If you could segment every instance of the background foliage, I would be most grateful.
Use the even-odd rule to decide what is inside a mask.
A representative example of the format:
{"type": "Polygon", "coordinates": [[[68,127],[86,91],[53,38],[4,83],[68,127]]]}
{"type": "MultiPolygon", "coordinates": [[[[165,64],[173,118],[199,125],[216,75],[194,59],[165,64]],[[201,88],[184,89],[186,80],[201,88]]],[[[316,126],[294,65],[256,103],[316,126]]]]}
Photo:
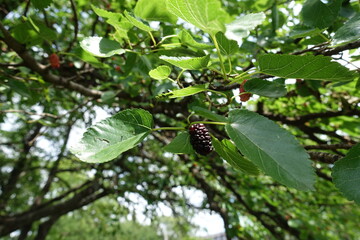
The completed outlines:
{"type": "Polygon", "coordinates": [[[95,1],[73,0],[15,1],[5,0],[0,3],[0,150],[0,236],[6,239],[80,239],[162,239],[165,235],[172,239],[193,239],[195,226],[191,225],[191,217],[198,212],[209,211],[219,214],[223,220],[227,239],[356,239],[360,234],[358,226],[360,194],[358,187],[360,152],[359,87],[360,5],[356,0],[307,1],[251,0],[145,0],[95,1]],[[204,122],[212,135],[215,151],[205,157],[193,152],[186,129],[193,122],[204,122]],[[132,210],[138,206],[133,197],[143,200],[144,213],[151,221],[151,225],[140,224],[132,210]],[[203,194],[202,203],[195,203],[186,192],[196,190],[203,194]],[[172,210],[173,216],[164,218],[158,210],[165,205],[172,210]],[[100,111],[106,111],[111,117],[93,124],[100,111]],[[252,97],[243,103],[238,96],[241,83],[241,93],[252,97]],[[82,138],[78,133],[87,128],[82,138]]]}

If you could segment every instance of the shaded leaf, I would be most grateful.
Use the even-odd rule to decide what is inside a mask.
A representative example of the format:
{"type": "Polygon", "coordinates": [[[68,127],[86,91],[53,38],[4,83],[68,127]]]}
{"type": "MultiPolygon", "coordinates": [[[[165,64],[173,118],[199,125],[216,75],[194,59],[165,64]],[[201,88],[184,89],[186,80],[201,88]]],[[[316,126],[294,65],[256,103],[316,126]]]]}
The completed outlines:
{"type": "Polygon", "coordinates": [[[246,110],[233,110],[229,112],[228,124],[226,124],[226,131],[231,139],[243,155],[254,163],[267,174],[286,186],[295,188],[299,190],[313,190],[313,185],[315,181],[314,171],[311,167],[308,154],[300,145],[292,135],[272,121],[256,113],[246,110]]]}
{"type": "Polygon", "coordinates": [[[52,2],[52,0],[31,0],[31,2],[35,8],[40,9],[38,10],[42,10],[48,7],[52,2]]]}
{"type": "Polygon", "coordinates": [[[171,72],[171,68],[165,65],[161,65],[163,66],[158,66],[157,68],[150,71],[149,73],[150,77],[154,78],[155,79],[160,80],[167,79],[171,72]]]}
{"type": "Polygon", "coordinates": [[[220,122],[226,122],[227,120],[226,118],[211,111],[207,109],[197,106],[193,106],[189,108],[197,114],[203,117],[213,121],[220,122]]]}
{"type": "Polygon", "coordinates": [[[334,21],[338,15],[341,6],[342,0],[329,0],[327,4],[323,3],[323,1],[319,0],[307,0],[304,4],[302,9],[301,11],[301,15],[304,23],[309,26],[316,27],[321,28],[319,29],[325,28],[331,25],[334,21]]]}
{"type": "Polygon", "coordinates": [[[76,144],[70,148],[71,152],[77,156],[82,161],[92,163],[100,163],[112,160],[117,157],[122,153],[134,147],[139,143],[150,133],[153,122],[152,115],[148,112],[142,109],[131,109],[122,111],[111,117],[101,121],[86,130],[81,140],[76,144]]]}
{"type": "Polygon", "coordinates": [[[277,97],[281,97],[287,94],[287,91],[284,84],[281,84],[273,81],[273,82],[265,80],[258,78],[254,78],[256,79],[251,79],[247,81],[244,85],[244,89],[248,92],[250,92],[261,96],[277,98],[277,97]]]}
{"type": "Polygon", "coordinates": [[[80,42],[80,46],[86,51],[95,56],[100,57],[108,57],[112,56],[116,54],[121,54],[125,53],[125,50],[121,48],[120,44],[118,42],[104,38],[100,37],[87,37],[80,42]]]}
{"type": "Polygon", "coordinates": [[[221,54],[225,55],[229,55],[233,54],[239,50],[239,47],[237,42],[233,40],[228,40],[222,32],[218,32],[216,35],[216,39],[219,45],[220,50],[221,54]]]}
{"type": "Polygon", "coordinates": [[[220,142],[218,139],[214,138],[213,137],[212,142],[216,152],[233,167],[236,169],[249,174],[257,175],[259,174],[259,170],[256,165],[255,165],[250,161],[242,156],[238,151],[236,147],[230,140],[224,139],[220,142]]]}
{"type": "Polygon", "coordinates": [[[338,29],[335,34],[334,37],[333,45],[338,45],[348,43],[352,41],[359,40],[360,38],[360,13],[358,13],[352,18],[347,22],[346,21],[345,25],[338,29]]]}
{"type": "Polygon", "coordinates": [[[210,59],[210,55],[205,55],[207,56],[193,58],[189,57],[176,57],[160,56],[160,60],[161,59],[173,65],[183,69],[194,70],[196,70],[207,67],[208,63],[210,59]]]}
{"type": "Polygon", "coordinates": [[[313,36],[317,35],[323,31],[323,30],[318,28],[314,28],[302,25],[296,25],[290,33],[289,36],[293,38],[301,38],[309,36],[313,36]]]}
{"type": "Polygon", "coordinates": [[[336,62],[332,62],[331,57],[307,55],[303,56],[290,55],[270,54],[264,54],[259,57],[258,61],[258,65],[261,72],[271,75],[280,77],[289,78],[295,78],[315,80],[340,81],[346,81],[353,80],[355,76],[354,72],[350,71],[349,69],[336,62]]]}
{"type": "Polygon", "coordinates": [[[194,150],[190,142],[190,136],[188,132],[183,132],[178,135],[167,145],[163,148],[165,151],[178,154],[193,154],[194,152],[194,150]]]}
{"type": "Polygon", "coordinates": [[[343,193],[346,198],[350,200],[354,200],[356,203],[360,204],[360,190],[359,186],[360,172],[360,143],[351,148],[345,157],[335,162],[332,174],[333,180],[337,188],[343,193]]]}

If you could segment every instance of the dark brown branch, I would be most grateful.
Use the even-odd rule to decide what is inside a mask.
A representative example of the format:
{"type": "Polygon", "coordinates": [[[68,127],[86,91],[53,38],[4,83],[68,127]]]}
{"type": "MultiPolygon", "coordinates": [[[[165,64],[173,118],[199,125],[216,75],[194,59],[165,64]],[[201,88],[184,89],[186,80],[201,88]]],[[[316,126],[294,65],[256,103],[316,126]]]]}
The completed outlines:
{"type": "Polygon", "coordinates": [[[354,145],[350,144],[334,144],[330,145],[326,144],[323,144],[319,145],[308,145],[303,147],[307,150],[317,149],[324,150],[328,150],[345,149],[349,149],[354,145]]]}
{"type": "Polygon", "coordinates": [[[70,52],[74,44],[77,40],[78,32],[79,28],[78,23],[78,19],[76,6],[74,0],[70,0],[72,12],[73,12],[74,32],[74,37],[70,43],[66,51],[66,52],[70,52]]]}
{"type": "Polygon", "coordinates": [[[308,152],[310,156],[311,159],[317,161],[328,164],[333,164],[338,160],[342,157],[341,156],[333,154],[322,152],[308,152]]]}
{"type": "Polygon", "coordinates": [[[360,40],[353,42],[337,47],[333,48],[329,50],[326,50],[320,53],[317,53],[326,56],[330,56],[335,55],[346,50],[354,49],[359,48],[360,48],[360,40]]]}

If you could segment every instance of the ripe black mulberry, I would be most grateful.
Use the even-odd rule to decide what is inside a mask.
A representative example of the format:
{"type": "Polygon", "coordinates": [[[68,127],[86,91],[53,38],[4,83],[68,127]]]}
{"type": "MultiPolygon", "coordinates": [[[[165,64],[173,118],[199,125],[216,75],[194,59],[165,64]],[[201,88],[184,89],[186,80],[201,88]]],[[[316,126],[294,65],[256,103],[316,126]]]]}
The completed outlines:
{"type": "Polygon", "coordinates": [[[196,152],[202,155],[206,155],[210,153],[213,149],[212,143],[211,141],[211,137],[207,129],[204,125],[204,124],[199,123],[201,124],[195,124],[190,126],[189,129],[190,138],[190,142],[196,152]]]}

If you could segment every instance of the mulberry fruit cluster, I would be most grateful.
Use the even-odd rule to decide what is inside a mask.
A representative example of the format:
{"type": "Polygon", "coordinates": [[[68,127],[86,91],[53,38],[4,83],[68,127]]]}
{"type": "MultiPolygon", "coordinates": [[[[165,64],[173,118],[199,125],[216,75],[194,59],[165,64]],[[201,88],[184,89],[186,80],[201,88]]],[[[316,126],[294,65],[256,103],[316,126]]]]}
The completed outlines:
{"type": "Polygon", "coordinates": [[[194,124],[189,127],[190,141],[190,142],[194,149],[198,154],[205,155],[209,154],[213,149],[211,139],[211,137],[207,129],[204,125],[205,124],[194,124]]]}

